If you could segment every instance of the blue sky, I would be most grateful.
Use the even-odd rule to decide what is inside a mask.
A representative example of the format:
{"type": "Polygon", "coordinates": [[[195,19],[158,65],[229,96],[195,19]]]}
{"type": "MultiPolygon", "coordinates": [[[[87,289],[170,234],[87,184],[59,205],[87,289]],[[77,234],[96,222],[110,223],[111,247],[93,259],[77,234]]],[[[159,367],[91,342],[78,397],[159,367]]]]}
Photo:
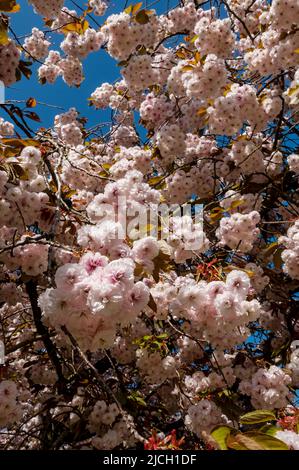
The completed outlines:
{"type": "MultiPolygon", "coordinates": [[[[120,71],[116,61],[110,57],[106,51],[101,50],[89,55],[83,62],[85,79],[79,88],[67,86],[60,77],[54,85],[43,85],[39,84],[36,71],[40,64],[32,65],[33,74],[30,81],[23,77],[21,81],[6,89],[6,99],[23,100],[33,97],[38,101],[47,103],[51,105],[57,105],[67,110],[71,107],[76,107],[81,115],[88,118],[88,127],[110,120],[110,112],[95,110],[88,106],[88,99],[97,86],[104,82],[112,82],[120,77],[120,71]]],[[[11,26],[23,44],[23,36],[30,34],[32,27],[36,26],[42,30],[46,29],[41,16],[34,13],[32,5],[28,4],[27,0],[18,0],[22,11],[11,15],[11,26]]],[[[30,121],[31,127],[36,128],[40,126],[51,127],[55,115],[64,111],[39,105],[35,109],[42,120],[41,125],[30,121]]],[[[109,14],[121,12],[126,5],[134,4],[138,1],[111,0],[105,17],[94,17],[101,25],[109,14]]],[[[163,12],[177,4],[177,0],[158,0],[158,2],[148,0],[144,0],[143,5],[149,8],[156,8],[157,12],[163,12]]],[[[59,50],[59,44],[63,39],[63,34],[55,34],[49,35],[55,46],[50,48],[59,50]]],[[[66,0],[65,4],[68,8],[80,11],[71,0],[66,0]]],[[[86,8],[87,0],[76,0],[77,5],[86,8]]],[[[90,19],[91,27],[98,28],[90,19]]]]}

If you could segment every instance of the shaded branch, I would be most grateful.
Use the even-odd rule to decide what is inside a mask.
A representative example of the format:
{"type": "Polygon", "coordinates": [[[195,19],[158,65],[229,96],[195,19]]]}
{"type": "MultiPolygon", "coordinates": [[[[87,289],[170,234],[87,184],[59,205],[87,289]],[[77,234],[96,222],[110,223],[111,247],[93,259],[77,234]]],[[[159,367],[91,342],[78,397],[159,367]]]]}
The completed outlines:
{"type": "Polygon", "coordinates": [[[38,297],[37,286],[36,281],[32,280],[26,282],[25,286],[30,302],[32,310],[34,322],[37,332],[40,336],[44,344],[45,348],[52,363],[56,371],[58,378],[57,387],[58,385],[58,391],[61,393],[64,387],[66,381],[63,374],[61,362],[58,356],[56,348],[50,337],[49,331],[48,330],[41,320],[42,314],[41,310],[38,304],[38,297]]]}

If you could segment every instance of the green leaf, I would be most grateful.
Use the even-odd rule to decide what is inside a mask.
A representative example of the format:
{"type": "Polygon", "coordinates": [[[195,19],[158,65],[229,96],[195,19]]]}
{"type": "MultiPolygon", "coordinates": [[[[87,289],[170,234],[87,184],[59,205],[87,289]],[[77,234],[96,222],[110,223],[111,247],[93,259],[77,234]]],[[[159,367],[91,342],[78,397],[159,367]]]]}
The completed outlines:
{"type": "Polygon", "coordinates": [[[133,401],[137,403],[142,406],[146,407],[147,405],[145,401],[140,392],[136,391],[138,392],[133,391],[128,397],[128,399],[133,401]]]}
{"type": "Polygon", "coordinates": [[[199,37],[200,36],[196,35],[192,37],[190,41],[191,44],[193,44],[199,37]]]}
{"type": "Polygon", "coordinates": [[[263,425],[262,428],[259,429],[259,432],[266,434],[270,436],[275,436],[275,434],[282,429],[278,427],[271,424],[265,424],[267,425],[263,425]]]}
{"type": "Polygon", "coordinates": [[[234,209],[238,207],[243,204],[244,204],[244,200],[236,200],[232,202],[230,206],[230,209],[234,209]]]}
{"type": "Polygon", "coordinates": [[[257,411],[250,412],[240,417],[240,423],[243,424],[248,425],[260,423],[270,421],[276,420],[276,417],[274,413],[268,410],[255,410],[257,411]]]}
{"type": "Polygon", "coordinates": [[[248,447],[245,446],[244,443],[241,442],[239,436],[243,436],[240,434],[238,434],[235,436],[228,435],[226,441],[226,442],[228,449],[237,450],[248,450],[248,447]]]}
{"type": "Polygon", "coordinates": [[[152,178],[148,181],[148,183],[150,186],[154,186],[161,182],[164,178],[164,176],[156,176],[152,178]]]}
{"type": "Polygon", "coordinates": [[[259,446],[260,446],[261,450],[289,450],[288,446],[282,441],[273,436],[257,432],[258,433],[249,433],[243,434],[247,437],[252,440],[259,446]]]}
{"type": "Polygon", "coordinates": [[[232,433],[233,429],[227,426],[221,425],[219,425],[212,429],[211,433],[210,433],[212,437],[216,442],[221,450],[228,450],[227,443],[226,443],[228,436],[232,433]]]}
{"type": "Polygon", "coordinates": [[[125,13],[130,14],[131,14],[133,9],[133,5],[129,5],[124,11],[125,13]]]}

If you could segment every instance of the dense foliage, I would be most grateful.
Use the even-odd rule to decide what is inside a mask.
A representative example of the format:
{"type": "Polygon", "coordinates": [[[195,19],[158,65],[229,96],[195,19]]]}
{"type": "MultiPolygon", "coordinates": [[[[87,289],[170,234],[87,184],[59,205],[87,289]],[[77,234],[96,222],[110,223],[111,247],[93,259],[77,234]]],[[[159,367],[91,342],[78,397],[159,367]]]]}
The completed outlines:
{"type": "MultiPolygon", "coordinates": [[[[148,2],[113,6],[106,1],[72,2],[72,10],[61,0],[31,0],[22,10],[15,0],[0,1],[0,78],[6,88],[37,73],[41,84],[63,81],[79,88],[84,78],[84,58],[102,49],[114,59],[122,77],[114,83],[101,83],[86,98],[94,109],[111,109],[111,123],[88,127],[88,119],[73,108],[56,116],[52,128],[39,127],[38,104],[33,92],[22,104],[7,100],[0,107],[0,339],[5,351],[5,364],[0,365],[0,445],[2,449],[115,449],[120,448],[171,449],[299,449],[299,413],[296,407],[296,392],[299,385],[299,220],[298,216],[299,8],[299,0],[186,0],[158,15],[148,2]],[[44,30],[34,28],[24,39],[11,27],[11,17],[31,8],[44,19],[44,30]],[[53,41],[60,41],[60,51],[53,49],[53,41]]],[[[158,8],[168,9],[168,1],[160,0],[158,8]]]]}

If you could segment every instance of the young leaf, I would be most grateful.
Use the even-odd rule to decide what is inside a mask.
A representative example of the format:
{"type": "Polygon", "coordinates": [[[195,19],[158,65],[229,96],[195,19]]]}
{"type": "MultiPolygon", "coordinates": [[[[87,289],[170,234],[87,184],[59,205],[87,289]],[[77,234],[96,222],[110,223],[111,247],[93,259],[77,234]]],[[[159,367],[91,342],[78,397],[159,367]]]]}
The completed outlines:
{"type": "Polygon", "coordinates": [[[26,107],[31,108],[36,107],[37,103],[36,99],[32,97],[30,97],[26,102],[26,107]]]}
{"type": "Polygon", "coordinates": [[[271,424],[266,424],[262,426],[263,427],[259,429],[259,432],[266,434],[270,436],[275,436],[276,433],[282,429],[277,427],[271,424]]]}
{"type": "Polygon", "coordinates": [[[227,426],[222,425],[218,425],[210,433],[212,437],[216,442],[221,450],[228,450],[228,448],[226,442],[228,437],[231,433],[233,429],[227,426]]]}
{"type": "Polygon", "coordinates": [[[0,5],[0,11],[1,11],[9,13],[15,13],[19,11],[20,9],[20,5],[16,3],[16,0],[1,0],[0,5]]]}
{"type": "MultiPolygon", "coordinates": [[[[260,448],[262,450],[289,450],[288,446],[282,441],[272,436],[265,434],[257,432],[256,433],[252,432],[248,432],[243,435],[244,436],[248,439],[255,442],[260,448]]],[[[253,450],[255,449],[250,449],[253,450]]]]}
{"type": "Polygon", "coordinates": [[[152,178],[148,181],[149,186],[150,185],[151,186],[155,186],[162,181],[164,177],[162,176],[156,176],[152,178]]]}
{"type": "Polygon", "coordinates": [[[19,65],[19,67],[18,67],[21,73],[29,80],[32,74],[32,70],[27,67],[33,64],[31,62],[27,62],[22,60],[20,60],[19,65]]]}
{"type": "Polygon", "coordinates": [[[156,314],[157,310],[157,306],[155,301],[152,295],[150,293],[150,299],[148,303],[148,305],[156,314]]]}
{"type": "Polygon", "coordinates": [[[133,5],[129,5],[124,11],[125,13],[130,15],[132,13],[133,9],[133,5]]]}
{"type": "Polygon", "coordinates": [[[299,85],[294,86],[296,87],[290,88],[289,88],[287,92],[288,96],[293,96],[298,90],[299,92],[299,85]]]}
{"type": "Polygon", "coordinates": [[[5,21],[2,20],[4,19],[0,19],[0,46],[8,44],[9,40],[8,35],[8,27],[5,21]]]}
{"type": "Polygon", "coordinates": [[[257,411],[250,412],[240,417],[240,423],[243,424],[247,425],[260,423],[270,421],[276,420],[276,417],[274,413],[270,411],[266,410],[255,410],[257,411]]]}
{"type": "Polygon", "coordinates": [[[149,16],[146,12],[145,10],[140,10],[135,17],[135,21],[138,23],[143,25],[148,23],[150,21],[149,16]]]}
{"type": "Polygon", "coordinates": [[[192,37],[189,42],[192,44],[197,40],[199,36],[197,35],[196,35],[192,37]]]}
{"type": "Polygon", "coordinates": [[[194,54],[194,59],[196,63],[199,63],[201,59],[201,56],[199,51],[196,51],[194,54]]]}
{"type": "Polygon", "coordinates": [[[24,115],[30,119],[36,122],[41,122],[41,120],[37,113],[36,113],[32,111],[30,112],[24,112],[24,115]]]}
{"type": "Polygon", "coordinates": [[[132,15],[133,15],[139,11],[142,5],[142,2],[140,2],[136,4],[132,7],[132,15]]]}
{"type": "Polygon", "coordinates": [[[60,30],[64,33],[67,34],[70,32],[75,32],[81,35],[89,28],[89,24],[87,20],[81,20],[83,21],[77,20],[75,21],[67,24],[60,30]]]}
{"type": "Polygon", "coordinates": [[[196,113],[198,116],[202,116],[206,114],[207,109],[203,107],[201,108],[199,108],[196,113]]]}
{"type": "Polygon", "coordinates": [[[191,71],[195,68],[191,65],[188,65],[184,66],[182,69],[181,68],[182,72],[186,72],[191,71]]]}
{"type": "Polygon", "coordinates": [[[236,200],[235,202],[234,200],[230,206],[230,208],[231,210],[236,208],[245,203],[244,202],[243,200],[236,200]]]}
{"type": "Polygon", "coordinates": [[[228,449],[237,450],[248,450],[248,448],[244,445],[245,444],[239,441],[241,440],[237,437],[241,435],[242,434],[239,434],[235,436],[229,435],[227,437],[226,442],[228,449]]]}

